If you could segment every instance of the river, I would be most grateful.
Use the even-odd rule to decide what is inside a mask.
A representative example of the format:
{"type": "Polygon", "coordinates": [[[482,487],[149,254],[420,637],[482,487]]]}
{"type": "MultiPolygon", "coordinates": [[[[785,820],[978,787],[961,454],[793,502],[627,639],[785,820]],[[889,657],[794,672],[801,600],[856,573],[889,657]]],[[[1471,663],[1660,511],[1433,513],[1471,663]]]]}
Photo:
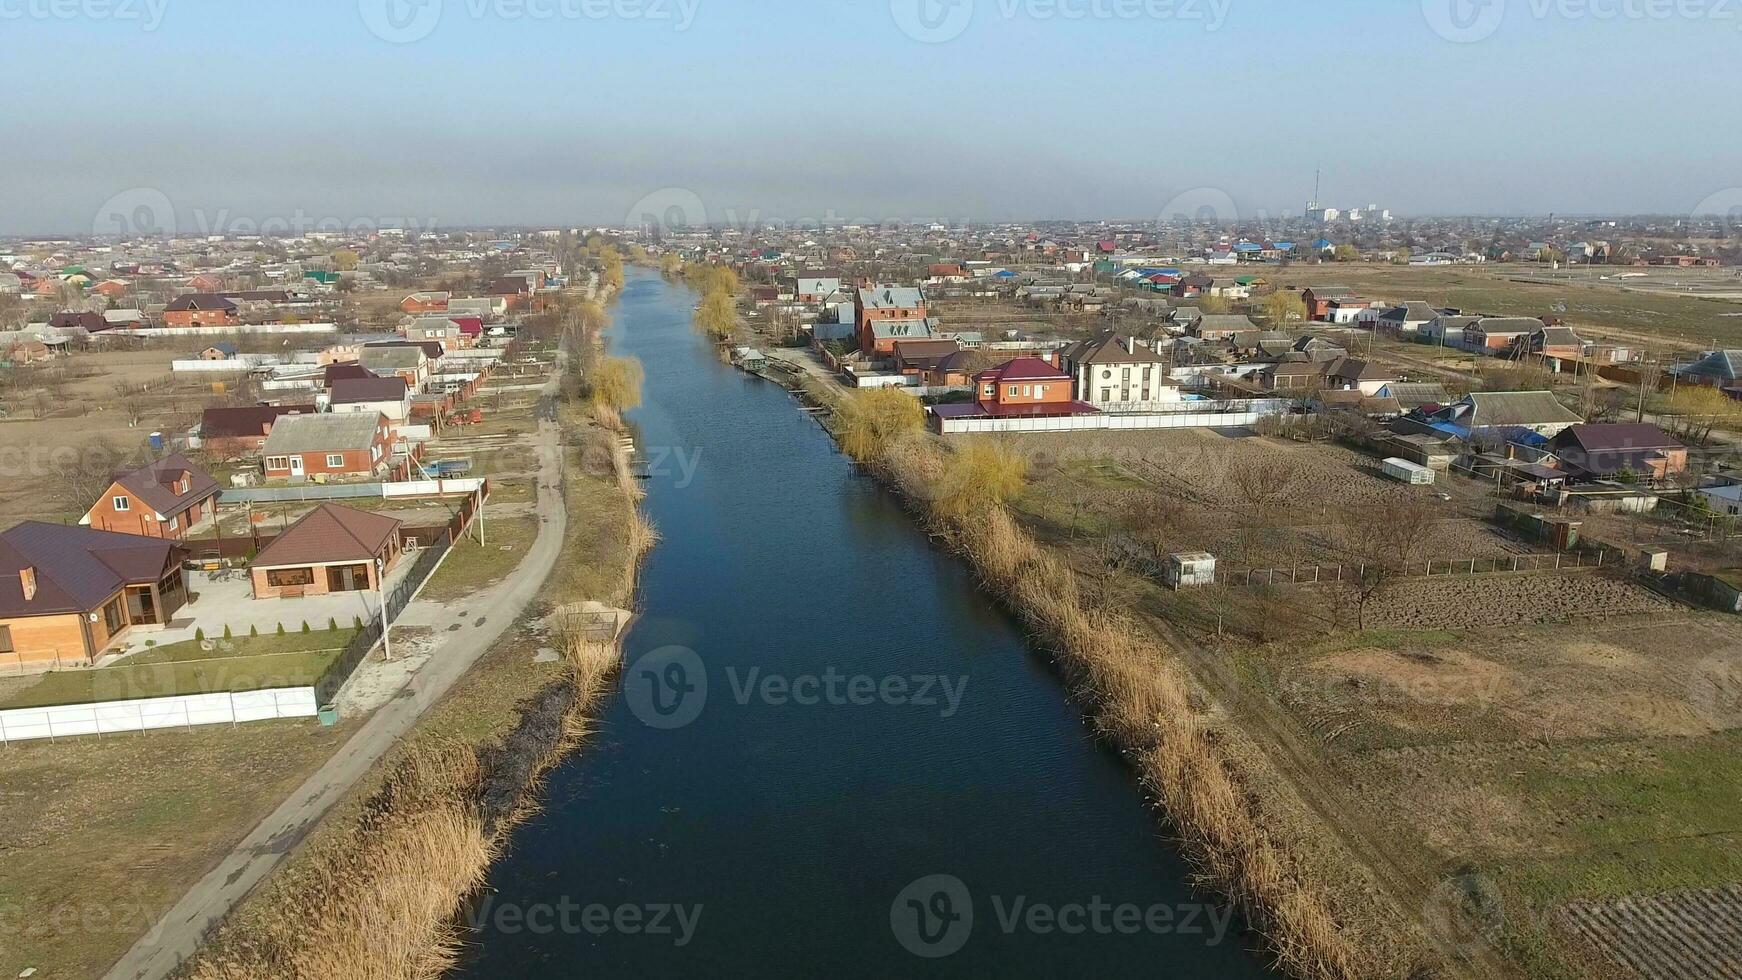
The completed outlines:
{"type": "Polygon", "coordinates": [[[663,536],[642,573],[641,617],[626,639],[626,676],[592,739],[551,774],[544,810],[517,830],[475,907],[460,976],[471,978],[801,975],[1093,975],[1231,978],[1269,976],[1236,921],[1186,888],[1187,868],[1163,839],[1128,769],[1092,737],[1045,658],[1030,650],[1016,623],[981,594],[965,565],[934,547],[894,499],[851,466],[783,389],[724,366],[688,323],[695,295],[654,275],[632,271],[608,335],[614,353],[637,357],[647,370],[643,405],[630,414],[650,476],[646,509],[663,536]]]}

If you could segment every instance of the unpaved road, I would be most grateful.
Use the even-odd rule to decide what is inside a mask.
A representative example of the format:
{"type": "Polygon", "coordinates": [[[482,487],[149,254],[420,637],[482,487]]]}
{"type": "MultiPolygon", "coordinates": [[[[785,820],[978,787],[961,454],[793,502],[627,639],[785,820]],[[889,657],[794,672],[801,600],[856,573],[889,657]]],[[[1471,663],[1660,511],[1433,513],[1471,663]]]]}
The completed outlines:
{"type": "MultiPolygon", "coordinates": [[[[535,540],[517,569],[499,584],[474,596],[468,604],[471,614],[419,672],[330,759],[183,896],[107,973],[108,980],[134,980],[165,977],[190,956],[210,929],[222,920],[295,846],[351,787],[370,770],[496,641],[536,595],[558,560],[566,528],[566,512],[561,493],[560,429],[548,417],[540,421],[537,451],[540,462],[536,509],[543,522],[535,540]]],[[[546,396],[555,396],[561,377],[561,364],[546,388],[546,396]]]]}

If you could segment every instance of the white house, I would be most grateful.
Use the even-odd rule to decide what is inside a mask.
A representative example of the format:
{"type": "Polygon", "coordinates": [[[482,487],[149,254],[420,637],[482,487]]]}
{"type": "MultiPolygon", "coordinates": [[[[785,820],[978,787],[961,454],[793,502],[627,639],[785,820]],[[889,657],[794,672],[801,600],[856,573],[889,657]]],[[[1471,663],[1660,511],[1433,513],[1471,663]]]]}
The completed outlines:
{"type": "Polygon", "coordinates": [[[1060,369],[1072,376],[1075,398],[1103,408],[1137,407],[1182,401],[1179,383],[1170,377],[1167,358],[1131,337],[1109,333],[1064,347],[1058,354],[1060,369]]]}
{"type": "Polygon", "coordinates": [[[381,378],[350,378],[333,381],[329,401],[330,410],[335,414],[352,413],[380,413],[394,427],[408,423],[411,403],[411,389],[401,377],[381,378]]]}

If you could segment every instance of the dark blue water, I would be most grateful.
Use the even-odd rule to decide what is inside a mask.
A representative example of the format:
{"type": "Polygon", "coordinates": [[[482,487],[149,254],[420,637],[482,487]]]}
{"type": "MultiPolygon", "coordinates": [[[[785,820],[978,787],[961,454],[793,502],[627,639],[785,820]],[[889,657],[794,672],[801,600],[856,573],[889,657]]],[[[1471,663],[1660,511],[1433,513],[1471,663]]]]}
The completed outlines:
{"type": "Polygon", "coordinates": [[[642,617],[627,639],[625,681],[589,744],[551,775],[546,808],[517,832],[477,908],[463,977],[745,976],[750,974],[1251,977],[1267,975],[1223,912],[1194,897],[1125,767],[1091,737],[1045,660],[1032,652],[1014,623],[980,594],[964,565],[935,549],[890,496],[856,471],[780,388],[724,367],[688,324],[695,296],[652,275],[635,275],[620,300],[610,338],[615,353],[638,357],[646,368],[645,405],[630,415],[652,476],[646,508],[663,536],[643,571],[642,617]]]}

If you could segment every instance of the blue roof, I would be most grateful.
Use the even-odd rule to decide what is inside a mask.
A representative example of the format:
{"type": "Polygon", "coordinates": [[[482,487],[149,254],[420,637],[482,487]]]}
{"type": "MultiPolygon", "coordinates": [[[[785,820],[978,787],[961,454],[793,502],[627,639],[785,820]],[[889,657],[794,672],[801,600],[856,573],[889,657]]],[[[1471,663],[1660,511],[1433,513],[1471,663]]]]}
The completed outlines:
{"type": "Polygon", "coordinates": [[[1273,243],[1273,249],[1284,251],[1292,250],[1296,247],[1293,242],[1285,241],[1278,241],[1273,243]]]}
{"type": "Polygon", "coordinates": [[[1314,247],[1321,249],[1333,247],[1334,244],[1330,240],[1322,238],[1314,242],[1314,247]]]}
{"type": "Polygon", "coordinates": [[[1002,270],[994,274],[994,277],[999,278],[1015,278],[1017,274],[1009,270],[1002,270]]]}
{"type": "Polygon", "coordinates": [[[1235,245],[1233,250],[1241,252],[1258,252],[1263,251],[1263,246],[1255,243],[1243,242],[1235,245]]]}

